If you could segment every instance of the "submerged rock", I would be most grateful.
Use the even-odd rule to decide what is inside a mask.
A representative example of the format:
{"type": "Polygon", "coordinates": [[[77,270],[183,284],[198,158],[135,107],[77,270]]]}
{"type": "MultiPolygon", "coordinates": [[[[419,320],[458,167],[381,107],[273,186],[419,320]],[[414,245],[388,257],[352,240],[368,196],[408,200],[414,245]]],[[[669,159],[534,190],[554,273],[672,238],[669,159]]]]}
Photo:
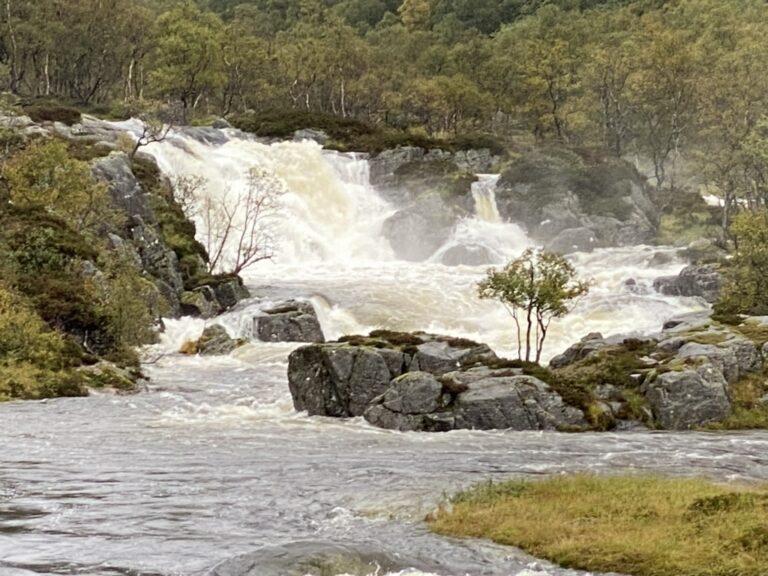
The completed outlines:
{"type": "Polygon", "coordinates": [[[324,342],[325,338],[315,310],[311,303],[291,300],[262,311],[262,314],[254,318],[254,332],[259,340],[269,342],[324,342]]]}
{"type": "Polygon", "coordinates": [[[248,343],[243,339],[237,339],[230,337],[226,329],[218,323],[205,328],[202,335],[197,341],[182,347],[182,353],[192,354],[196,353],[204,356],[221,355],[229,354],[236,349],[248,343]]]}
{"type": "Polygon", "coordinates": [[[307,541],[267,547],[223,562],[212,569],[208,576],[334,576],[344,574],[350,576],[369,576],[373,574],[398,573],[407,569],[414,569],[431,573],[443,570],[438,565],[413,558],[404,557],[400,552],[390,553],[370,546],[307,541]]]}
{"type": "Polygon", "coordinates": [[[480,245],[471,244],[469,245],[462,245],[454,246],[443,252],[440,258],[441,263],[450,266],[458,266],[462,265],[469,266],[474,266],[489,265],[494,263],[496,259],[487,247],[480,245]]]}
{"type": "Polygon", "coordinates": [[[592,252],[597,246],[597,239],[595,234],[591,229],[584,227],[578,228],[571,228],[563,230],[554,238],[546,244],[546,249],[555,252],[566,255],[575,252],[592,252]]]}

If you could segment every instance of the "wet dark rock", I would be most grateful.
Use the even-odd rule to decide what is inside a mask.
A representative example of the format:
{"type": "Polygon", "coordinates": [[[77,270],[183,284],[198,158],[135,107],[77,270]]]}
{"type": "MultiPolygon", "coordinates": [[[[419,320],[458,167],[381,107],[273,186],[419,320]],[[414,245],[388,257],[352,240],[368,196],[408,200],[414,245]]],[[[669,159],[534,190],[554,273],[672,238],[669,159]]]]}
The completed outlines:
{"type": "Polygon", "coordinates": [[[182,292],[180,299],[180,306],[182,314],[207,319],[216,316],[220,311],[220,306],[216,298],[214,290],[209,286],[203,286],[190,291],[182,292]]]}
{"type": "Polygon", "coordinates": [[[254,318],[254,332],[260,340],[268,342],[324,342],[324,336],[315,310],[311,303],[292,300],[264,310],[261,315],[254,318]]]}
{"type": "Polygon", "coordinates": [[[510,370],[481,368],[469,369],[446,377],[461,382],[464,390],[454,395],[441,392],[438,381],[429,375],[420,372],[406,374],[395,380],[384,395],[374,400],[365,413],[366,420],[376,426],[403,431],[443,431],[457,429],[477,429],[550,430],[586,426],[583,413],[578,409],[565,405],[561,397],[542,381],[530,376],[510,374],[510,370]]]}
{"type": "Polygon", "coordinates": [[[218,324],[214,324],[205,328],[201,336],[196,343],[196,351],[201,355],[207,356],[216,355],[225,355],[244,345],[247,341],[243,339],[237,339],[230,337],[228,333],[224,327],[218,324]]]}
{"type": "Polygon", "coordinates": [[[424,372],[436,377],[478,363],[495,361],[497,357],[488,346],[465,340],[421,333],[412,334],[404,333],[374,332],[369,336],[352,336],[336,342],[301,347],[290,354],[288,372],[289,386],[296,410],[307,410],[310,415],[343,416],[360,416],[372,401],[389,389],[392,380],[408,372],[424,372]]]}
{"type": "Polygon", "coordinates": [[[694,297],[700,297],[711,304],[717,300],[723,284],[723,277],[717,265],[690,265],[683,269],[678,276],[668,276],[657,278],[653,284],[656,291],[664,295],[694,297]]]}

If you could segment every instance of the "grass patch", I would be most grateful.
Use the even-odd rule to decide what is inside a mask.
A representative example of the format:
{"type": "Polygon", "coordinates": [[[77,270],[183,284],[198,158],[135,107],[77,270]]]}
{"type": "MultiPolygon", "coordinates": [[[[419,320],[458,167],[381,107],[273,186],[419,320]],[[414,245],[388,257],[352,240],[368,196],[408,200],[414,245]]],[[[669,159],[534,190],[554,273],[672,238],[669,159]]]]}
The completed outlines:
{"type": "Polygon", "coordinates": [[[768,325],[762,324],[753,320],[754,321],[747,320],[747,321],[734,327],[739,332],[747,338],[751,340],[759,347],[768,342],[768,325]]]}
{"type": "Polygon", "coordinates": [[[493,486],[485,485],[457,494],[451,510],[440,510],[429,519],[432,530],[445,535],[490,539],[501,544],[516,546],[535,556],[547,559],[563,567],[602,572],[616,572],[638,576],[761,576],[768,574],[768,487],[747,488],[718,485],[704,480],[651,477],[608,477],[575,475],[530,482],[516,481],[493,486]]]}
{"type": "Polygon", "coordinates": [[[768,405],[761,400],[768,394],[768,378],[765,373],[749,373],[729,386],[729,395],[734,408],[731,415],[723,421],[706,424],[705,429],[717,431],[728,430],[763,429],[768,429],[768,405]]]}

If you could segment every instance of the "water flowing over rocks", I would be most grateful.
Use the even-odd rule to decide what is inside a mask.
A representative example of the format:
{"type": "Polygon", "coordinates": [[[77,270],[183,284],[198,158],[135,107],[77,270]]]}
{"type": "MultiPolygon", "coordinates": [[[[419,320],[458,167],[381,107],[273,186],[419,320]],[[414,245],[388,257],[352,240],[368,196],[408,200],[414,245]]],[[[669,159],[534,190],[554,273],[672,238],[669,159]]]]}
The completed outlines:
{"type": "Polygon", "coordinates": [[[259,340],[267,342],[314,342],[321,343],[325,341],[323,332],[315,310],[311,303],[294,300],[290,300],[263,310],[260,315],[253,318],[254,327],[253,331],[259,340]]]}
{"type": "Polygon", "coordinates": [[[247,343],[245,339],[237,339],[230,337],[226,329],[221,324],[214,324],[209,326],[206,326],[201,336],[197,341],[190,343],[185,343],[181,351],[188,354],[196,353],[205,356],[226,355],[247,343]]]}

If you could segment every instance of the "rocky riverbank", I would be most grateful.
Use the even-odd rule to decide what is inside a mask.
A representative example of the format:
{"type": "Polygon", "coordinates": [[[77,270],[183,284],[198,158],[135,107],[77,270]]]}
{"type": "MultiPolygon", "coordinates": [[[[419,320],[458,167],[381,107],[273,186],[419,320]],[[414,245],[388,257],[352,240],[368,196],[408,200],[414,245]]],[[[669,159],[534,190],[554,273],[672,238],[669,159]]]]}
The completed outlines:
{"type": "Polygon", "coordinates": [[[528,363],[501,359],[485,344],[431,334],[378,331],[366,336],[350,336],[335,342],[300,347],[289,356],[288,379],[295,407],[312,415],[339,417],[361,416],[376,426],[398,430],[441,431],[456,429],[576,430],[602,430],[643,426],[664,429],[687,429],[705,426],[762,426],[768,423],[768,393],[762,377],[768,338],[768,322],[763,318],[745,318],[737,327],[716,322],[705,312],[667,321],[656,336],[643,339],[620,337],[605,338],[592,333],[552,360],[549,369],[528,363]]]}

